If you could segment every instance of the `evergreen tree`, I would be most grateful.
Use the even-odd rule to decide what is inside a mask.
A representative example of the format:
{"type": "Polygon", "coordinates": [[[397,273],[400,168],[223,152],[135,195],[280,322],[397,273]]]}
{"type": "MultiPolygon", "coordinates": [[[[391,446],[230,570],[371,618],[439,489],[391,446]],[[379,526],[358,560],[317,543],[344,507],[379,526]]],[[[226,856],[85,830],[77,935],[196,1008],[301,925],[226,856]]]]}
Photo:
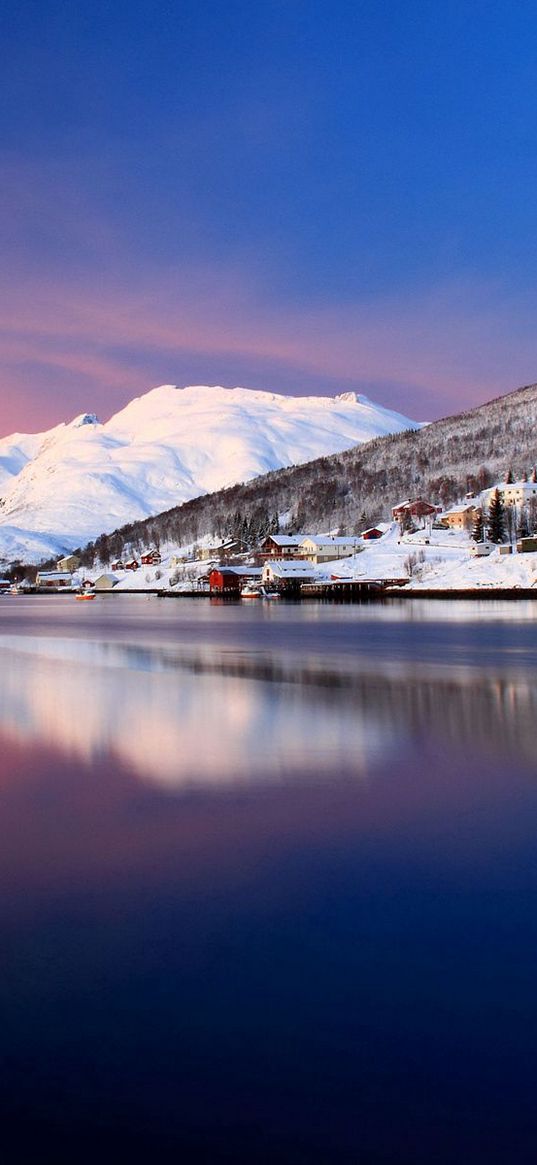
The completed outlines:
{"type": "Polygon", "coordinates": [[[474,519],[472,531],[472,537],[474,541],[480,543],[484,541],[484,524],[482,511],[479,509],[476,514],[474,519]]]}
{"type": "Polygon", "coordinates": [[[514,481],[514,477],[512,468],[510,467],[507,472],[505,480],[506,484],[512,484],[514,481]]]}
{"type": "Polygon", "coordinates": [[[505,510],[498,488],[496,488],[493,493],[490,501],[488,514],[487,535],[490,541],[496,544],[502,543],[505,536],[505,510]]]}
{"type": "Polygon", "coordinates": [[[531,474],[530,481],[533,483],[537,483],[537,467],[534,466],[531,474]]]}

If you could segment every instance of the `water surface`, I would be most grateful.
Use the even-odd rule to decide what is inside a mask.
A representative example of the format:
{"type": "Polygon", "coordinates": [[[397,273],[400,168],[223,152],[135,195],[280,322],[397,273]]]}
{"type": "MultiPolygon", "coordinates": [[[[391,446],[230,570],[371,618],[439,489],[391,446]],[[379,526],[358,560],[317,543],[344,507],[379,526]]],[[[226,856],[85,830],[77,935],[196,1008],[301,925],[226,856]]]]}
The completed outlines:
{"type": "Polygon", "coordinates": [[[392,603],[377,607],[224,603],[107,597],[85,605],[63,597],[0,599],[0,830],[3,1050],[2,1127],[6,1136],[17,1136],[8,1161],[47,1160],[43,1146],[54,1146],[55,1160],[129,1160],[136,1154],[160,1161],[442,1163],[534,1162],[537,1146],[535,1119],[536,832],[537,603],[392,603]]]}

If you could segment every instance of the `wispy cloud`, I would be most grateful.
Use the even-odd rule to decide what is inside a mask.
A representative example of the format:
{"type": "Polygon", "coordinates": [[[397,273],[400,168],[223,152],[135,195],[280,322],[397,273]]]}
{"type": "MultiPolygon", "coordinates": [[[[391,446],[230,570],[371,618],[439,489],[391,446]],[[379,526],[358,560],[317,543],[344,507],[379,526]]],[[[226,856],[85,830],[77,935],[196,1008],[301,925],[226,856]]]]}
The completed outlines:
{"type": "MultiPolygon", "coordinates": [[[[408,412],[429,416],[471,405],[533,378],[537,360],[537,347],[527,303],[524,312],[506,298],[500,286],[465,283],[436,288],[423,295],[382,297],[366,302],[312,308],[308,304],[280,307],[265,290],[241,272],[201,269],[144,278],[133,288],[109,277],[101,283],[23,280],[0,289],[0,362],[6,399],[11,385],[21,394],[20,419],[27,409],[52,414],[56,405],[63,417],[91,405],[88,395],[95,394],[100,411],[112,412],[133,394],[162,379],[182,381],[181,370],[193,364],[221,362],[223,382],[238,382],[245,367],[253,371],[258,385],[268,373],[273,379],[265,385],[276,390],[295,376],[297,392],[318,380],[321,387],[353,384],[408,412]],[[59,377],[55,403],[49,386],[59,377]]],[[[0,422],[6,432],[6,414],[0,422]]]]}

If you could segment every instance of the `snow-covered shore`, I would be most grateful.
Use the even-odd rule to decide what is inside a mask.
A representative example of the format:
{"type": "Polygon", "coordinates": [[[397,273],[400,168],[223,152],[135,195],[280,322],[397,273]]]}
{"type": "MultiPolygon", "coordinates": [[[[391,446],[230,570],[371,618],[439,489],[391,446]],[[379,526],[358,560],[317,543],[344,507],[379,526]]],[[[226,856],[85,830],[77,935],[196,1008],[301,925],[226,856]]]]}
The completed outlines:
{"type": "MultiPolygon", "coordinates": [[[[537,553],[501,553],[497,547],[488,556],[478,557],[472,554],[473,543],[466,533],[443,530],[419,531],[414,534],[401,534],[398,524],[388,525],[382,537],[372,542],[362,541],[360,550],[356,555],[317,566],[314,570],[319,581],[329,581],[334,577],[345,579],[386,581],[405,580],[405,593],[493,590],[537,589],[537,553]]],[[[113,571],[106,567],[96,567],[90,571],[78,570],[72,581],[77,586],[86,580],[93,582],[104,573],[114,577],[113,593],[165,591],[176,594],[194,592],[212,564],[207,561],[191,561],[176,565],[179,552],[186,557],[192,547],[162,549],[162,562],[157,566],[142,566],[136,571],[113,571]]]]}

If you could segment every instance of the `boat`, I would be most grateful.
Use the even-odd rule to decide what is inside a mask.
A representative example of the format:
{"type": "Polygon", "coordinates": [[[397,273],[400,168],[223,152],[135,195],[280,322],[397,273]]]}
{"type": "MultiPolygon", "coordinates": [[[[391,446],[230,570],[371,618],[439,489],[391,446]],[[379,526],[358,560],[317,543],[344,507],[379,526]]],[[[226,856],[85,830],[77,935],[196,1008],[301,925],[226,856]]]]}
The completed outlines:
{"type": "Polygon", "coordinates": [[[262,584],[251,581],[246,583],[245,583],[241,591],[241,598],[260,598],[268,600],[280,599],[281,597],[279,592],[269,590],[262,584]]]}
{"type": "Polygon", "coordinates": [[[96,597],[94,592],[84,592],[75,595],[76,600],[81,601],[88,601],[92,600],[96,597]]]}
{"type": "Polygon", "coordinates": [[[247,599],[262,598],[262,589],[260,585],[255,583],[253,582],[246,582],[241,589],[241,598],[247,599]]]}

